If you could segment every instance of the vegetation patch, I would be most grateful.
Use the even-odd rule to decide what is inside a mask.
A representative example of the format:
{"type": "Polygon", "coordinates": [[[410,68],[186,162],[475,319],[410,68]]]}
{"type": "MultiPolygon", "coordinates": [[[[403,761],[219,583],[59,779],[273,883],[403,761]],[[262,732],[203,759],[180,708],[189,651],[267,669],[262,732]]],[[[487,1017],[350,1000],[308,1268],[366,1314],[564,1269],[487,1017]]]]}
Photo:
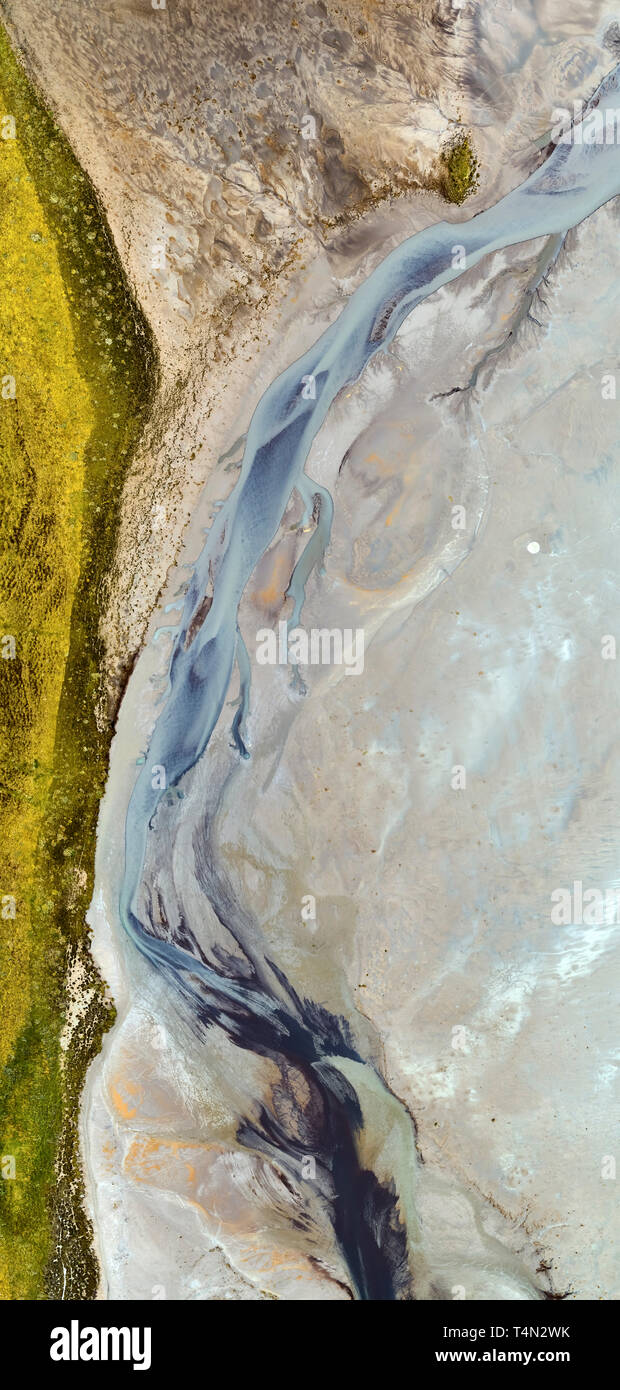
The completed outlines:
{"type": "Polygon", "coordinates": [[[105,579],[115,549],[121,490],[128,462],[149,411],[156,380],[156,360],[151,335],[132,298],[97,196],[64,136],[25,75],[0,28],[0,493],[3,514],[0,600],[0,1299],[94,1298],[99,1277],[84,1207],[77,1124],[83,1077],[113,1013],[89,953],[85,915],[92,892],[96,818],[105,780],[110,730],[97,726],[102,652],[98,631],[105,579]]]}
{"type": "Polygon", "coordinates": [[[480,164],[474,150],[470,133],[459,129],[450,139],[441,152],[440,157],[439,185],[441,193],[449,202],[460,205],[479,188],[480,164]]]}

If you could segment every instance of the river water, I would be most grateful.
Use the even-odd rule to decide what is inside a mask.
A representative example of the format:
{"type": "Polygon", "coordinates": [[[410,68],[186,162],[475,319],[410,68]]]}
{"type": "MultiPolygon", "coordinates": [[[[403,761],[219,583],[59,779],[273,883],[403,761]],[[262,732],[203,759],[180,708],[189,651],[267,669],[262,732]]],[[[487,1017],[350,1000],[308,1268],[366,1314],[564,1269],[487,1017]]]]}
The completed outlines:
{"type": "MultiPolygon", "coordinates": [[[[278,593],[294,600],[265,607],[280,619],[303,621],[305,589],[316,576],[330,539],[331,497],[325,483],[303,471],[332,406],[345,415],[347,394],[377,363],[376,396],[381,397],[380,373],[396,337],[419,323],[422,335],[430,331],[421,306],[482,261],[505,248],[535,242],[535,266],[528,283],[535,290],[554,265],[566,234],[620,192],[620,148],[615,142],[558,144],[527,182],[466,223],[433,225],[404,240],[355,291],[328,330],[265,391],[249,423],[237,483],[219,510],[188,578],[169,657],[165,689],[127,808],[119,919],[131,943],[157,973],[167,1002],[176,1000],[188,1045],[209,1071],[216,1035],[228,1058],[248,1056],[247,1094],[235,1093],[235,1146],[278,1177],[272,1197],[286,1228],[288,1201],[309,1250],[337,1271],[357,1299],[450,1298],[460,1279],[448,1262],[437,1269],[426,1248],[417,1203],[420,1168],[414,1121],[387,1081],[377,1038],[363,1010],[336,1007],[338,990],[325,980],[320,996],[307,991],[322,978],[316,967],[303,979],[294,951],[275,953],[261,918],[278,915],[277,891],[266,915],[243,887],[235,855],[252,861],[250,841],[235,850],[226,828],[231,788],[268,753],[276,761],[263,790],[270,786],[287,740],[285,702],[303,702],[303,676],[270,712],[254,658],[256,629],[265,627],[265,609],[248,611],[246,589],[253,593],[275,537],[284,532],[284,568],[278,593]],[[284,734],[273,735],[277,720],[284,720],[284,734]],[[304,531],[310,535],[307,551],[299,546],[304,531]],[[217,745],[204,757],[217,727],[217,745]],[[225,703],[236,692],[236,713],[225,703]]],[[[543,1290],[519,1257],[486,1232],[468,1273],[473,1298],[487,1296],[490,1269],[498,1298],[542,1298],[543,1290]]],[[[456,560],[451,538],[420,585],[416,601],[459,566],[474,545],[487,502],[482,476],[472,479],[466,547],[456,560]]],[[[604,82],[591,103],[602,113],[620,106],[618,70],[604,82]]],[[[358,613],[336,594],[333,610],[321,617],[326,626],[344,620],[357,627],[358,613]]],[[[364,726],[376,746],[388,748],[385,706],[374,727],[371,700],[364,726]]],[[[365,617],[368,642],[382,626],[380,583],[365,617]]],[[[287,845],[287,811],[281,824],[267,824],[277,881],[279,835],[287,845]]],[[[389,605],[392,624],[411,600],[411,592],[389,605]]],[[[373,565],[366,552],[362,567],[371,589],[373,565]]],[[[261,898],[259,855],[255,855],[256,895],[261,898]]],[[[312,894],[313,872],[307,863],[306,885],[312,894]]],[[[336,821],[331,853],[339,858],[336,821]]],[[[380,848],[392,829],[388,815],[380,848]]],[[[347,904],[340,911],[346,934],[347,904]]]]}

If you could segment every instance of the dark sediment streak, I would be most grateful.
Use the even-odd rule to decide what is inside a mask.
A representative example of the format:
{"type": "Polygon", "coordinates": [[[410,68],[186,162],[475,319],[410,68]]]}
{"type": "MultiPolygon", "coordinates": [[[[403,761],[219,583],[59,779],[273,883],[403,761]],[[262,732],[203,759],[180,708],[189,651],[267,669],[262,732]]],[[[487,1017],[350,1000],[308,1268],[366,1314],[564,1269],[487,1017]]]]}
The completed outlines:
{"type": "MultiPolygon", "coordinates": [[[[547,161],[519,188],[469,222],[431,226],[396,249],[353,296],[335,324],[269,388],[256,409],[249,429],[240,480],[215,522],[191,578],[170,666],[170,693],[152,734],[148,763],[166,766],[169,786],[176,786],[206,750],[226,698],[236,651],[238,606],[249,577],[277,531],[293,486],[300,482],[309,448],[339,389],[357,378],[374,353],[389,342],[414,306],[495,250],[540,236],[559,236],[620,191],[620,151],[617,145],[556,147],[547,161]],[[309,401],[301,394],[300,383],[313,377],[317,395],[309,401]],[[454,265],[452,253],[456,237],[466,252],[466,264],[454,265]],[[213,599],[207,610],[204,600],[212,587],[213,599]]],[[[151,913],[141,920],[136,903],[144,872],[148,838],[163,794],[152,783],[148,764],[138,777],[127,812],[125,877],[121,895],[121,921],[133,942],[185,1000],[197,1030],[217,1024],[241,1048],[271,1059],[280,1067],[281,1087],[256,1120],[243,1122],[238,1133],[245,1145],[262,1151],[298,1182],[301,1157],[315,1158],[319,1190],[359,1300],[389,1300],[414,1297],[407,1260],[407,1233],[401,1222],[396,1191],[362,1166],[356,1141],[362,1126],[362,1109],[354,1088],[337,1069],[338,1056],[373,1070],[355,1050],[347,1023],[298,995],[277,967],[244,944],[242,960],[219,949],[208,960],[189,925],[179,922],[163,939],[151,913]],[[303,1077],[310,1099],[300,1106],[292,1081],[303,1077]]],[[[242,939],[235,928],[237,905],[214,892],[209,900],[236,944],[242,939]]],[[[604,82],[594,100],[608,105],[617,97],[618,72],[604,82]]],[[[236,725],[238,751],[246,752],[236,725]]]]}

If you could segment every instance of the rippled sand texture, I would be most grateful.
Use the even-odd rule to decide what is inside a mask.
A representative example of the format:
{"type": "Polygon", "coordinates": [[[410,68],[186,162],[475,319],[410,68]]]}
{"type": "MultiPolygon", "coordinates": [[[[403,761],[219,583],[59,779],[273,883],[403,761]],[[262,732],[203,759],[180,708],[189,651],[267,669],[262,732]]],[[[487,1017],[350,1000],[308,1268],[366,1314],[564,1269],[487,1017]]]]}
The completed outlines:
{"type": "MultiPolygon", "coordinates": [[[[603,659],[603,640],[614,634],[616,405],[608,380],[616,365],[618,201],[601,208],[565,238],[547,236],[496,252],[413,310],[393,340],[337,398],[312,446],[305,472],[334,498],[334,521],[323,573],[309,576],[303,626],[361,626],[366,634],[365,671],[354,678],[324,666],[303,669],[303,690],[286,669],[256,664],[256,632],[292,615],[285,588],[311,528],[296,491],[244,594],[238,616],[253,670],[246,759],[230,743],[239,678],[235,673],[208,751],[158,805],[148,841],[136,906],[161,942],[199,943],[203,964],[226,980],[295,990],[315,1035],[326,1030],[319,1100],[308,1069],[265,1045],[237,1045],[228,1022],[206,1025],[120,932],[124,828],[129,799],[164,702],[178,603],[220,504],[235,483],[251,412],[271,381],[313,343],[389,250],[446,214],[430,193],[408,195],[346,227],[316,237],[268,314],[248,373],[240,349],[225,392],[211,399],[206,326],[167,327],[168,291],[139,270],[133,228],[146,204],[119,144],[109,213],[166,353],[188,371],[172,423],[184,448],[199,436],[212,442],[175,484],[192,519],[123,700],[100,823],[97,885],[92,912],[97,960],[114,993],[120,1016],[88,1078],[82,1133],[104,1295],[115,1298],[347,1299],[361,1296],[328,1190],[305,1165],[327,1112],[319,1110],[338,1070],[342,1103],[355,1090],[361,1118],[356,1130],[358,1167],[377,1179],[370,1195],[377,1244],[396,1273],[390,1297],[613,1298],[617,1279],[612,1263],[615,1045],[611,1009],[616,922],[554,924],[551,895],[560,888],[615,888],[615,661],[603,659]],[[339,1020],[332,1062],[328,1017],[339,1020]],[[196,487],[220,452],[199,502],[196,487]],[[453,527],[454,506],[464,507],[464,528],[453,527]]],[[[459,109],[472,124],[485,175],[473,211],[494,203],[539,164],[554,106],[589,97],[615,60],[615,34],[598,6],[538,6],[466,5],[440,30],[421,6],[415,19],[427,41],[425,75],[408,60],[397,12],[360,4],[355,13],[386,67],[439,107],[463,83],[459,109]]],[[[142,547],[123,632],[148,611],[176,532],[142,547]],[[145,586],[142,568],[158,551],[155,572],[145,586]]],[[[352,25],[353,5],[295,10],[294,24],[352,25]]],[[[140,537],[148,518],[138,488],[126,500],[126,536],[140,537]]],[[[166,467],[168,443],[152,434],[143,468],[166,467]]],[[[206,317],[209,274],[195,262],[194,303],[206,317]]],[[[11,8],[38,56],[29,5],[11,8]]],[[[128,23],[129,6],[107,9],[105,24],[128,23]]],[[[320,69],[303,30],[304,72],[320,69]]],[[[75,126],[87,162],[89,137],[84,112],[75,126]]],[[[96,64],[85,37],[71,61],[96,64]]],[[[164,480],[164,505],[172,510],[175,492],[164,480]]],[[[304,210],[315,195],[296,191],[304,210]]]]}

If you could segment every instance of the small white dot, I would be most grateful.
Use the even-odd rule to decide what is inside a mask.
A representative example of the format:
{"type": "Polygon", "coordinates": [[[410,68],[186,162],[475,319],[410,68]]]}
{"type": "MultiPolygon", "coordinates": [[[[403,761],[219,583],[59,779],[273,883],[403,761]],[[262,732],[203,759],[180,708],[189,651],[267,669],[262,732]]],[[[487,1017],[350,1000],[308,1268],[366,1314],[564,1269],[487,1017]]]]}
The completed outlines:
{"type": "Polygon", "coordinates": [[[540,544],[536,541],[530,541],[527,545],[527,549],[529,553],[533,554],[537,554],[540,550],[540,544]]]}

